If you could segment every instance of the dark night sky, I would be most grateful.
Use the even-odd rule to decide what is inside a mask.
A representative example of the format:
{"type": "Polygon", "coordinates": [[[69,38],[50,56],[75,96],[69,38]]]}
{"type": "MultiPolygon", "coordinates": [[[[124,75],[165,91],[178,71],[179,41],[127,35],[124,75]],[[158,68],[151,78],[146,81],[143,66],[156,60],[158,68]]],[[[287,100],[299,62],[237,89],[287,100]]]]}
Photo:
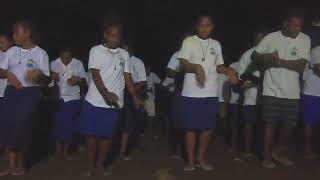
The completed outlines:
{"type": "Polygon", "coordinates": [[[260,0],[255,1],[251,0],[244,0],[204,1],[198,0],[188,3],[186,1],[162,0],[118,0],[114,2],[106,0],[1,0],[0,11],[0,29],[4,29],[10,26],[17,18],[26,17],[30,17],[36,20],[38,26],[41,33],[42,41],[41,45],[49,54],[51,59],[56,58],[56,53],[58,46],[66,42],[71,42],[76,51],[76,55],[86,63],[89,50],[92,46],[99,43],[100,39],[100,21],[103,15],[111,11],[118,12],[125,19],[125,30],[130,40],[135,46],[137,56],[142,58],[145,62],[151,64],[157,72],[162,72],[171,55],[175,50],[177,42],[177,36],[179,32],[183,31],[191,26],[192,18],[198,13],[203,11],[212,13],[215,20],[216,30],[213,37],[221,42],[226,62],[231,62],[237,60],[243,51],[247,49],[250,45],[250,35],[255,28],[259,26],[263,26],[271,30],[277,29],[282,14],[290,7],[298,7],[304,9],[307,13],[308,18],[316,10],[320,11],[315,0],[309,2],[300,0],[294,3],[296,1],[276,0],[260,0]]]}

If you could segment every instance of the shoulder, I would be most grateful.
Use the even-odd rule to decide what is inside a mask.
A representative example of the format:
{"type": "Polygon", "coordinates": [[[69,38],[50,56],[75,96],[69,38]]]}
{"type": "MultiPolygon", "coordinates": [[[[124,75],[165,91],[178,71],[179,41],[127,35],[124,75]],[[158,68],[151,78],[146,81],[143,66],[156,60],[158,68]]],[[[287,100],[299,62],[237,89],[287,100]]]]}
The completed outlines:
{"type": "Polygon", "coordinates": [[[210,42],[214,45],[213,46],[221,48],[221,46],[220,42],[214,39],[210,38],[210,42]]]}
{"type": "Polygon", "coordinates": [[[97,52],[102,51],[102,45],[100,44],[101,45],[97,45],[93,46],[90,50],[90,53],[94,53],[97,52]]]}
{"type": "Polygon", "coordinates": [[[301,32],[299,35],[299,40],[304,41],[308,43],[311,43],[311,41],[310,37],[306,34],[301,32]]]}
{"type": "Polygon", "coordinates": [[[18,52],[20,48],[18,46],[14,46],[10,48],[9,48],[6,53],[8,55],[14,54],[14,53],[18,52]]]}
{"type": "Polygon", "coordinates": [[[126,49],[120,48],[119,49],[119,53],[121,54],[122,58],[125,58],[126,60],[130,58],[130,56],[128,52],[129,51],[124,50],[126,49]]]}

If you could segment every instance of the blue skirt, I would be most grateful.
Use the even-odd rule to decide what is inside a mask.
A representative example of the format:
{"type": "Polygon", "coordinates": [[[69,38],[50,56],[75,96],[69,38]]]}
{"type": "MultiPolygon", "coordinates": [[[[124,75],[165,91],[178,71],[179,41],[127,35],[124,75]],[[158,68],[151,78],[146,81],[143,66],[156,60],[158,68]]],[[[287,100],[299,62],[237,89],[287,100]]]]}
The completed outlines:
{"type": "Polygon", "coordinates": [[[33,124],[33,120],[39,103],[41,99],[42,93],[40,87],[25,87],[19,90],[16,89],[8,85],[5,91],[5,96],[3,100],[3,115],[0,121],[0,134],[1,140],[0,144],[6,145],[9,149],[14,150],[25,149],[30,143],[33,124]]]}
{"type": "Polygon", "coordinates": [[[111,138],[115,135],[117,127],[118,127],[119,123],[119,117],[121,110],[122,109],[104,108],[94,106],[88,102],[86,100],[83,105],[82,111],[81,111],[78,124],[78,129],[79,133],[89,136],[95,136],[100,137],[111,138]]]}
{"type": "Polygon", "coordinates": [[[179,123],[178,123],[180,128],[186,130],[204,130],[211,129],[215,128],[216,124],[217,117],[218,103],[218,98],[216,97],[202,98],[180,97],[179,104],[179,117],[178,119],[179,123]]]}
{"type": "Polygon", "coordinates": [[[71,142],[72,139],[75,131],[75,124],[79,114],[81,101],[79,100],[73,100],[66,102],[65,103],[62,99],[59,104],[59,106],[58,111],[54,114],[53,133],[53,137],[55,141],[60,142],[71,142]]]}
{"type": "Polygon", "coordinates": [[[303,97],[303,115],[305,124],[313,126],[314,125],[320,124],[320,113],[319,109],[320,105],[320,97],[317,96],[305,95],[303,97]]]}

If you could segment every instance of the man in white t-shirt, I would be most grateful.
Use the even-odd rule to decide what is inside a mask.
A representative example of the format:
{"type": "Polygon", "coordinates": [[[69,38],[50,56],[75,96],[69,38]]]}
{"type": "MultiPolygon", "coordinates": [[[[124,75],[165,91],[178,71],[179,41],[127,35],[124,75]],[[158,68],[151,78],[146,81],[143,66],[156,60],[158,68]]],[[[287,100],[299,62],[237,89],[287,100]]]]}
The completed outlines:
{"type": "MultiPolygon", "coordinates": [[[[133,139],[129,137],[137,137],[132,134],[134,130],[136,130],[143,120],[143,113],[141,109],[137,110],[132,106],[132,100],[129,93],[125,90],[125,101],[123,113],[122,118],[122,123],[121,125],[122,129],[121,142],[120,153],[120,157],[124,160],[131,160],[130,155],[128,143],[133,139]]],[[[130,58],[128,63],[131,67],[131,74],[133,81],[136,95],[137,94],[142,101],[142,98],[146,92],[147,80],[145,67],[143,61],[133,55],[133,48],[129,45],[123,45],[123,48],[128,51],[130,58]]]]}
{"type": "Polygon", "coordinates": [[[179,125],[186,133],[185,137],[186,141],[187,163],[183,170],[188,171],[194,171],[196,166],[196,165],[206,171],[212,171],[214,167],[207,162],[205,156],[212,132],[212,130],[215,126],[216,114],[218,110],[217,79],[217,74],[222,73],[228,75],[232,83],[238,83],[237,73],[231,68],[225,67],[222,55],[221,46],[219,42],[209,37],[214,29],[214,26],[210,15],[200,15],[196,20],[195,28],[196,30],[196,35],[186,38],[184,41],[178,57],[180,61],[181,69],[186,73],[184,78],[183,89],[181,95],[179,118],[179,125]],[[196,148],[196,142],[199,137],[199,148],[196,148]],[[195,150],[198,149],[197,157],[195,159],[195,150]],[[198,138],[195,131],[200,131],[198,138]]]}
{"type": "Polygon", "coordinates": [[[260,81],[260,72],[258,68],[252,61],[251,56],[255,48],[266,34],[266,32],[262,29],[255,32],[253,38],[254,43],[254,47],[248,50],[241,56],[240,60],[239,71],[238,70],[239,77],[243,82],[241,87],[244,91],[244,96],[242,112],[242,117],[245,125],[244,128],[244,158],[249,158],[253,157],[252,149],[253,133],[253,128],[259,117],[257,107],[258,92],[260,81]]]}
{"type": "Polygon", "coordinates": [[[312,140],[313,136],[313,130],[315,126],[319,125],[320,121],[319,111],[318,107],[320,106],[320,38],[320,18],[313,20],[313,30],[310,34],[312,45],[311,55],[310,62],[307,66],[304,73],[304,90],[303,105],[303,109],[305,128],[305,136],[304,157],[308,159],[313,159],[317,157],[314,153],[312,146],[313,144],[312,140]]]}
{"type": "MultiPolygon", "coordinates": [[[[0,63],[5,60],[6,52],[11,46],[12,46],[13,42],[9,34],[5,33],[0,33],[0,63]]],[[[5,90],[7,86],[7,80],[5,79],[0,79],[0,111],[1,111],[5,108],[2,108],[5,106],[4,101],[3,99],[5,90]]],[[[3,140],[0,140],[0,151],[3,152],[4,148],[2,144],[3,140]]],[[[0,139],[2,138],[6,138],[4,137],[0,137],[0,139]]]]}
{"type": "Polygon", "coordinates": [[[59,93],[60,99],[59,106],[57,112],[55,112],[53,120],[53,136],[56,143],[56,151],[55,157],[62,157],[65,159],[70,159],[68,152],[69,152],[69,147],[73,139],[74,132],[76,119],[77,119],[79,114],[81,102],[80,103],[81,95],[81,87],[87,86],[86,78],[87,78],[82,62],[74,58],[71,48],[62,48],[60,51],[60,57],[52,62],[50,64],[51,75],[53,79],[57,85],[59,89],[59,93]]]}
{"type": "Polygon", "coordinates": [[[266,124],[265,128],[264,145],[264,159],[262,166],[266,168],[275,168],[276,164],[271,160],[273,159],[287,166],[291,166],[295,164],[287,158],[284,154],[288,147],[289,143],[289,138],[296,126],[299,117],[300,101],[300,87],[299,74],[303,72],[306,64],[310,59],[310,48],[311,42],[308,36],[301,32],[303,21],[302,17],[296,13],[290,13],[284,18],[282,30],[268,34],[259,44],[255,49],[251,56],[252,60],[263,66],[265,68],[263,85],[262,118],[266,124]],[[275,149],[272,149],[274,132],[276,124],[281,122],[283,126],[280,136],[279,148],[275,149]]]}

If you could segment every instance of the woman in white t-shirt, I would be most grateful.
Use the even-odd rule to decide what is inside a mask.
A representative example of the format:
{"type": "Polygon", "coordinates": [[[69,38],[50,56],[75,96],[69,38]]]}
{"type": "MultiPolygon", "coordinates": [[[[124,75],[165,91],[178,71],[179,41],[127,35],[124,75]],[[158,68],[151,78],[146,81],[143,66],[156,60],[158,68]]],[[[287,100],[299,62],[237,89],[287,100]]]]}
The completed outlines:
{"type": "Polygon", "coordinates": [[[4,60],[0,64],[0,78],[8,80],[8,85],[5,91],[4,97],[7,105],[4,108],[4,112],[1,124],[1,133],[6,138],[4,144],[9,150],[9,162],[10,162],[8,170],[1,173],[0,175],[24,175],[25,171],[24,154],[30,143],[31,138],[32,122],[33,115],[37,110],[37,106],[42,96],[41,85],[46,86],[51,80],[49,70],[49,59],[46,52],[35,44],[35,29],[33,24],[27,20],[21,20],[14,25],[13,32],[13,37],[17,46],[11,47],[7,52],[4,60]]]}
{"type": "Polygon", "coordinates": [[[69,146],[72,141],[74,133],[74,128],[75,122],[78,117],[80,109],[81,101],[81,90],[80,92],[81,87],[87,86],[86,79],[86,74],[82,62],[74,58],[71,48],[66,47],[61,49],[59,58],[54,61],[50,63],[51,76],[57,85],[59,89],[60,100],[59,105],[57,112],[55,112],[53,120],[53,136],[56,143],[56,153],[54,158],[61,157],[64,159],[70,160],[71,159],[68,154],[69,150],[69,146]]]}
{"type": "Polygon", "coordinates": [[[237,73],[232,69],[224,66],[221,47],[219,42],[210,38],[211,32],[213,31],[214,27],[212,19],[209,15],[200,15],[197,19],[195,26],[196,30],[196,35],[186,38],[183,43],[178,59],[180,60],[181,68],[185,73],[182,95],[180,102],[179,125],[186,133],[185,137],[186,139],[187,164],[184,168],[185,171],[194,171],[196,166],[196,165],[206,171],[210,171],[213,170],[213,166],[208,163],[205,157],[210,138],[212,134],[212,130],[215,126],[216,116],[218,109],[217,82],[217,74],[222,73],[228,76],[232,83],[238,83],[237,73]],[[197,157],[195,158],[196,142],[199,138],[199,145],[197,157]],[[196,131],[200,131],[199,137],[196,136],[196,131]]]}
{"type": "Polygon", "coordinates": [[[132,96],[134,104],[138,109],[143,103],[137,97],[134,90],[133,81],[131,75],[131,71],[128,64],[129,56],[128,52],[121,48],[120,47],[122,32],[122,25],[119,21],[112,19],[106,19],[103,29],[104,31],[104,43],[91,48],[89,56],[89,63],[88,67],[91,73],[92,79],[89,85],[89,89],[87,93],[79,121],[79,132],[87,136],[88,168],[88,172],[85,173],[85,176],[91,176],[94,172],[105,175],[110,174],[105,170],[104,163],[108,154],[109,147],[119,125],[119,115],[124,104],[124,88],[126,87],[132,96]]]}

